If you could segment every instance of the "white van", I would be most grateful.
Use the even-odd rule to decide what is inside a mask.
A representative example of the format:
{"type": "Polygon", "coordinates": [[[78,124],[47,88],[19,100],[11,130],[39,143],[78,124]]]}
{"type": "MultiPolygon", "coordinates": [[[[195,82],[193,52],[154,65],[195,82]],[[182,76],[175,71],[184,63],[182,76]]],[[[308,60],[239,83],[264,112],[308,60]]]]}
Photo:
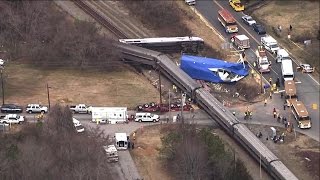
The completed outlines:
{"type": "Polygon", "coordinates": [[[160,116],[155,114],[147,113],[136,113],[135,117],[135,121],[138,122],[158,122],[160,120],[160,116]]]}
{"type": "Polygon", "coordinates": [[[290,80],[294,80],[294,75],[292,61],[291,59],[283,59],[281,63],[282,76],[284,80],[285,81],[290,80]]]}
{"type": "Polygon", "coordinates": [[[194,5],[196,4],[196,0],[185,0],[185,3],[189,5],[189,6],[194,5]]]}
{"type": "Polygon", "coordinates": [[[288,52],[287,51],[283,49],[278,49],[280,50],[277,50],[276,62],[280,62],[284,59],[291,59],[289,56],[288,52]]]}

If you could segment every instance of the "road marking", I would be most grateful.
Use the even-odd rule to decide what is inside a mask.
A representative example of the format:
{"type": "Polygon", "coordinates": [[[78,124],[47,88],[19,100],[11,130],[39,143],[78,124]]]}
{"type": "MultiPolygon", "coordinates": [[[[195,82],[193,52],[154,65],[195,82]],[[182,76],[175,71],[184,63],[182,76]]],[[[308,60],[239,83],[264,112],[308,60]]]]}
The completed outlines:
{"type": "MultiPolygon", "coordinates": [[[[236,21],[240,27],[242,27],[242,29],[249,34],[249,36],[253,38],[253,40],[257,42],[259,44],[260,44],[258,40],[251,35],[252,34],[248,32],[244,27],[244,26],[241,25],[243,24],[240,24],[236,19],[236,21]]],[[[312,77],[309,73],[308,75],[318,86],[320,85],[318,81],[312,77]]],[[[223,9],[223,6],[222,6],[215,0],[212,1],[217,5],[222,9],[223,9]]],[[[290,55],[294,57],[294,55],[292,53],[282,46],[281,48],[285,49],[290,55]]],[[[298,60],[293,59],[294,63],[298,66],[299,66],[300,62],[298,62],[298,60]]],[[[271,53],[267,51],[274,59],[275,61],[275,57],[271,53]]],[[[242,11],[241,13],[245,15],[242,11]]],[[[282,44],[278,43],[280,47],[280,45],[282,44]]]]}
{"type": "Polygon", "coordinates": [[[213,32],[214,30],[214,33],[218,35],[221,40],[225,41],[224,37],[214,28],[210,25],[210,23],[206,18],[202,16],[202,14],[198,12],[195,8],[196,7],[190,7],[190,9],[192,9],[195,13],[195,14],[199,16],[200,20],[202,20],[205,24],[205,25],[211,29],[213,32]]]}

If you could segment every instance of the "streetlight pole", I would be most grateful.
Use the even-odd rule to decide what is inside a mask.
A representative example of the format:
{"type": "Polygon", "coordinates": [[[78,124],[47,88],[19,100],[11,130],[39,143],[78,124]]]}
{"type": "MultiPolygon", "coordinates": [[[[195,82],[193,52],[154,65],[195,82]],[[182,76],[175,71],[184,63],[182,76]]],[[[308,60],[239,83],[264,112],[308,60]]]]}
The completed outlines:
{"type": "Polygon", "coordinates": [[[5,100],[4,93],[4,88],[3,75],[3,69],[1,69],[1,77],[2,91],[2,104],[4,104],[4,98],[5,100]]]}
{"type": "Polygon", "coordinates": [[[47,91],[48,105],[50,111],[50,95],[49,88],[50,88],[47,82],[46,89],[47,87],[47,91]]]}

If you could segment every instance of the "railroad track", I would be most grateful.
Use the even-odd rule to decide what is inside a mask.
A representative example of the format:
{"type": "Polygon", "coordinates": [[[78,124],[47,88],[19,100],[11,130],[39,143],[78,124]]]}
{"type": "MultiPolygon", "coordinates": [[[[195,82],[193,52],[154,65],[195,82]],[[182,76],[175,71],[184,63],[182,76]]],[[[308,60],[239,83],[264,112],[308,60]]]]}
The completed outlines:
{"type": "Polygon", "coordinates": [[[93,18],[100,24],[104,27],[108,29],[109,30],[120,39],[125,38],[123,39],[128,38],[123,32],[108,21],[104,18],[98,13],[93,9],[87,5],[87,4],[80,0],[74,0],[73,2],[80,8],[93,18]]]}

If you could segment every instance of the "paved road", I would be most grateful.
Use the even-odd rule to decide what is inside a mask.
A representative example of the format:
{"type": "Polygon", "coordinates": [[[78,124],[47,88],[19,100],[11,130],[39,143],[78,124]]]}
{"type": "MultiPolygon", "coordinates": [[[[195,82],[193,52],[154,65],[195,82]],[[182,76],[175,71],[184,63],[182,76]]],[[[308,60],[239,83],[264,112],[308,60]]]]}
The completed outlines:
{"type": "MultiPolygon", "coordinates": [[[[239,32],[238,34],[243,34],[247,35],[250,39],[251,49],[246,50],[246,57],[248,62],[253,63],[256,58],[254,51],[260,43],[260,36],[255,32],[248,26],[242,23],[241,18],[244,14],[241,12],[236,12],[229,6],[228,1],[217,1],[201,0],[203,1],[198,1],[195,7],[198,12],[216,29],[225,40],[229,41],[231,35],[224,32],[224,30],[217,18],[218,10],[224,8],[230,11],[238,22],[239,32]]],[[[311,137],[318,137],[319,142],[319,131],[320,127],[319,120],[319,108],[316,110],[314,110],[310,107],[315,103],[319,105],[319,84],[314,78],[307,74],[299,73],[295,73],[296,80],[302,83],[297,85],[297,89],[300,100],[304,102],[306,106],[313,121],[313,127],[309,130],[302,132],[311,137]]],[[[264,74],[265,79],[269,79],[271,76],[274,81],[277,77],[281,77],[281,68],[280,63],[275,63],[274,57],[269,53],[268,57],[272,62],[272,70],[269,74],[264,74]]],[[[294,69],[296,68],[296,64],[294,64],[294,69]]],[[[283,89],[283,87],[280,88],[283,89]]]]}

